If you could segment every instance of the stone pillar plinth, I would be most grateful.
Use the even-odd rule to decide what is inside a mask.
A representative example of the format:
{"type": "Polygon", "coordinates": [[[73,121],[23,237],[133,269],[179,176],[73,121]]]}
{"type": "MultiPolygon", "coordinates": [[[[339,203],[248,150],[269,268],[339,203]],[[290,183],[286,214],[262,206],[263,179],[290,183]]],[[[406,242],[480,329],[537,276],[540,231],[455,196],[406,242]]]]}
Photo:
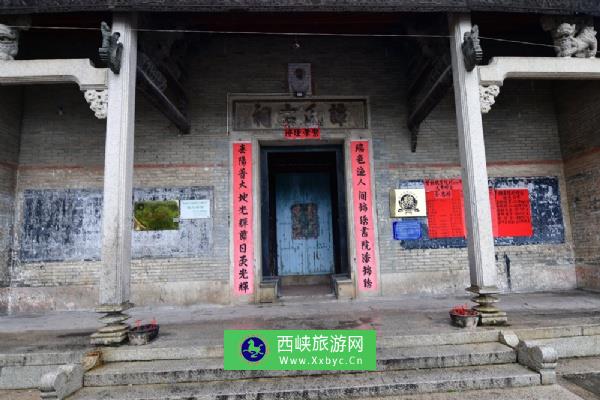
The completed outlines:
{"type": "Polygon", "coordinates": [[[464,198],[465,214],[467,229],[467,240],[471,287],[467,289],[477,295],[473,300],[479,304],[476,308],[482,313],[481,324],[500,324],[506,322],[506,313],[499,311],[493,304],[498,300],[491,295],[498,293],[492,224],[485,150],[479,92],[479,80],[476,67],[471,73],[465,69],[463,54],[461,47],[465,33],[471,31],[472,26],[469,14],[450,14],[449,19],[450,43],[459,145],[464,198]]]}
{"type": "Polygon", "coordinates": [[[130,302],[130,273],[132,226],[132,184],[134,149],[134,127],[137,48],[136,14],[114,14],[112,32],[120,33],[119,42],[123,44],[120,74],[108,71],[108,104],[105,149],[104,191],[102,225],[102,263],[99,286],[100,296],[97,312],[107,314],[99,319],[105,326],[92,335],[91,344],[104,345],[112,345],[121,343],[126,340],[129,327],[125,322],[129,317],[122,312],[133,306],[130,302]]]}
{"type": "Polygon", "coordinates": [[[130,317],[122,312],[134,306],[130,302],[118,305],[105,305],[97,307],[96,311],[105,315],[98,319],[105,325],[91,336],[91,343],[95,345],[110,345],[119,344],[127,340],[127,334],[130,326],[124,322],[130,317]]]}

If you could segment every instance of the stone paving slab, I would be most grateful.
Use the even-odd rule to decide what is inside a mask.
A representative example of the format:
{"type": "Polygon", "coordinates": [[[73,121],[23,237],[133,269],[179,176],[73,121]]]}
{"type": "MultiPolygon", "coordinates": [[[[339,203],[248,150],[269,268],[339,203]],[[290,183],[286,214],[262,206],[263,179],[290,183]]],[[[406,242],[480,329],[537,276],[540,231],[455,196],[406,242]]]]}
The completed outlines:
{"type": "Polygon", "coordinates": [[[0,390],[0,400],[41,400],[40,394],[39,390],[29,389],[31,390],[0,390]]]}
{"type": "MultiPolygon", "coordinates": [[[[309,300],[292,305],[270,304],[226,306],[218,305],[203,305],[188,307],[137,307],[128,311],[132,321],[138,319],[149,320],[155,317],[161,324],[188,324],[196,322],[217,322],[226,321],[227,325],[252,327],[270,321],[274,328],[301,323],[307,327],[358,329],[376,324],[390,330],[401,329],[397,332],[414,333],[414,328],[420,328],[419,333],[447,327],[447,312],[453,305],[471,303],[466,295],[434,298],[428,297],[389,297],[371,298],[351,301],[335,300],[313,302],[309,300]],[[386,317],[407,315],[411,318],[391,319],[386,317]]],[[[523,328],[533,328],[543,326],[560,326],[571,325],[571,320],[577,320],[579,324],[600,325],[600,293],[574,290],[568,291],[502,295],[500,304],[503,310],[510,312],[509,324],[523,328]]],[[[100,326],[97,313],[89,311],[65,311],[40,314],[27,314],[0,316],[0,333],[20,333],[28,331],[92,331],[100,326]]]]}
{"type": "Polygon", "coordinates": [[[600,374],[600,357],[597,356],[593,357],[581,357],[575,358],[559,359],[557,367],[557,373],[561,375],[577,374],[588,373],[596,373],[600,374]]]}
{"type": "Polygon", "coordinates": [[[577,375],[573,375],[565,376],[563,378],[578,386],[586,392],[586,394],[590,394],[596,397],[596,398],[600,398],[600,374],[581,374],[577,375]]]}
{"type": "MultiPolygon", "coordinates": [[[[600,294],[578,290],[573,291],[502,295],[501,305],[509,314],[510,326],[504,328],[480,327],[470,332],[449,325],[448,311],[451,307],[469,301],[465,296],[453,296],[440,298],[416,297],[390,298],[386,297],[352,301],[307,302],[291,305],[198,306],[185,308],[163,307],[131,309],[132,323],[137,319],[148,321],[155,317],[161,325],[161,333],[158,339],[149,345],[140,347],[126,346],[120,348],[118,354],[130,354],[134,359],[153,352],[171,353],[178,351],[182,354],[191,349],[205,347],[202,352],[214,357],[221,354],[223,329],[376,329],[379,334],[378,342],[381,347],[419,345],[455,344],[496,341],[498,329],[510,329],[532,338],[543,338],[550,333],[553,337],[597,333],[600,328],[600,294]]],[[[24,354],[34,352],[81,350],[89,348],[89,335],[100,325],[95,312],[53,312],[43,315],[22,315],[0,316],[0,354],[24,354]]],[[[109,349],[107,356],[115,355],[114,361],[118,361],[117,352],[109,349]]]]}
{"type": "Polygon", "coordinates": [[[414,395],[360,398],[356,400],[455,400],[555,400],[582,400],[582,398],[557,385],[543,386],[524,388],[514,388],[466,391],[461,391],[446,393],[433,393],[414,395]]]}
{"type": "Polygon", "coordinates": [[[375,396],[442,391],[531,386],[540,384],[540,375],[516,364],[505,364],[489,366],[450,368],[446,369],[373,372],[358,374],[343,374],[306,377],[297,377],[193,383],[183,383],[175,385],[146,385],[99,387],[87,387],[73,395],[72,400],[126,399],[130,400],[141,399],[208,399],[217,397],[222,400],[237,398],[242,394],[246,400],[255,399],[317,399],[342,398],[365,396],[375,396]]]}
{"type": "MultiPolygon", "coordinates": [[[[540,386],[525,388],[511,388],[484,390],[462,391],[439,393],[432,393],[413,395],[392,396],[378,397],[380,396],[358,398],[355,400],[483,400],[481,399],[490,400],[582,400],[583,398],[558,385],[553,385],[549,386],[540,386]]],[[[0,391],[0,399],[5,400],[40,400],[39,392],[35,390],[21,391],[0,391]]]]}

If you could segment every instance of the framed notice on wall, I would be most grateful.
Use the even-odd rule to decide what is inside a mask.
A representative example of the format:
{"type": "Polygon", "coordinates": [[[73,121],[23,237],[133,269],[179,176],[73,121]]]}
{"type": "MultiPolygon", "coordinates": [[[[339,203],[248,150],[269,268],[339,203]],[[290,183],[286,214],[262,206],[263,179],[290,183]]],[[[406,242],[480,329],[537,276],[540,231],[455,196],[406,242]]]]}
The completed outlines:
{"type": "Polygon", "coordinates": [[[189,219],[199,219],[210,218],[210,200],[206,199],[200,200],[180,200],[180,220],[189,219]]]}
{"type": "Polygon", "coordinates": [[[390,213],[392,218],[405,217],[419,217],[427,215],[426,197],[424,189],[392,189],[390,192],[390,213]]]}

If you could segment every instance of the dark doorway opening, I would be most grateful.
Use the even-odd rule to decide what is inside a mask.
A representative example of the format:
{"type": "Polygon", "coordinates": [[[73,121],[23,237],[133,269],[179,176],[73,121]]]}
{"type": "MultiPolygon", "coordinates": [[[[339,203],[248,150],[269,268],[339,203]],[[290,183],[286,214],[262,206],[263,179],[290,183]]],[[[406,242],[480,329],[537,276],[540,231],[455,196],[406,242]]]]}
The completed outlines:
{"type": "Polygon", "coordinates": [[[302,287],[307,288],[307,295],[320,288],[329,287],[331,275],[348,274],[346,203],[344,173],[344,163],[342,147],[335,145],[324,146],[282,147],[261,147],[261,210],[262,270],[263,280],[278,278],[282,287],[295,287],[287,291],[291,293],[303,293],[302,287]]]}

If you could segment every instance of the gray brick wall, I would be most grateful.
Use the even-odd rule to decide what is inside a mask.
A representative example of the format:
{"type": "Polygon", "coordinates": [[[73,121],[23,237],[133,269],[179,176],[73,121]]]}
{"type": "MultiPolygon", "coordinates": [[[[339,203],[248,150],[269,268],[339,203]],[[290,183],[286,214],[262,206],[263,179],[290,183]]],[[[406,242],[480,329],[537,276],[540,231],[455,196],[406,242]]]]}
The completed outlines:
{"type": "MultiPolygon", "coordinates": [[[[14,200],[17,172],[20,135],[21,114],[22,100],[21,89],[17,87],[0,87],[0,287],[8,285],[9,281],[9,271],[11,259],[11,246],[12,240],[14,200]]],[[[0,300],[0,311],[4,308],[0,300]]]]}
{"type": "MultiPolygon", "coordinates": [[[[388,204],[388,191],[404,179],[460,176],[453,97],[450,93],[422,126],[416,153],[410,153],[410,135],[406,127],[406,81],[403,72],[407,57],[394,40],[351,38],[301,38],[301,48],[293,51],[291,38],[198,35],[189,61],[187,89],[190,100],[191,135],[179,136],[173,126],[140,96],[138,100],[136,122],[134,183],[136,187],[213,186],[215,202],[214,247],[202,259],[142,260],[134,262],[132,279],[136,285],[180,282],[227,282],[229,274],[229,138],[227,132],[227,93],[287,93],[287,62],[311,62],[315,95],[369,96],[375,161],[376,198],[384,295],[419,292],[439,293],[462,292],[468,279],[467,255],[463,249],[405,250],[392,240],[388,204]]],[[[102,186],[104,122],[95,119],[78,90],[71,86],[40,87],[26,89],[23,134],[17,195],[30,188],[81,188],[102,186]]],[[[564,182],[557,126],[550,83],[507,82],[493,110],[484,120],[490,174],[496,176],[558,176],[562,187],[564,182]]],[[[512,258],[513,290],[530,290],[574,286],[573,251],[569,234],[567,244],[503,247],[499,251],[498,271],[504,273],[503,254],[507,253],[512,258]]],[[[98,263],[22,264],[13,278],[20,286],[93,285],[97,278],[98,263]]],[[[218,296],[213,291],[206,301],[214,301],[218,296]]],[[[565,207],[565,222],[568,233],[568,212],[565,207]]],[[[223,286],[213,286],[211,290],[223,290],[223,286]]],[[[230,293],[225,293],[218,301],[224,301],[230,293]]]]}
{"type": "Polygon", "coordinates": [[[567,183],[568,202],[572,216],[573,238],[575,246],[575,259],[577,267],[577,277],[579,286],[594,289],[600,289],[600,237],[598,233],[600,224],[600,82],[564,82],[556,85],[555,90],[557,102],[558,122],[563,153],[565,160],[565,172],[567,183]]]}
{"type": "MultiPolygon", "coordinates": [[[[484,116],[484,131],[489,175],[497,177],[524,176],[555,176],[559,178],[567,242],[559,245],[503,246],[496,249],[499,284],[502,289],[520,291],[576,287],[564,177],[551,83],[544,82],[507,81],[491,112],[484,116]],[[511,287],[509,287],[504,254],[510,258],[511,287]]],[[[403,125],[404,113],[396,126],[387,129],[374,126],[376,167],[379,238],[382,272],[388,276],[383,280],[384,294],[409,293],[463,293],[469,282],[466,249],[405,250],[392,238],[391,227],[393,219],[389,217],[388,190],[404,179],[459,178],[461,173],[455,120],[453,94],[449,93],[421,126],[416,153],[410,153],[410,135],[403,125]]],[[[377,109],[373,105],[372,116],[375,122],[377,109]]]]}

